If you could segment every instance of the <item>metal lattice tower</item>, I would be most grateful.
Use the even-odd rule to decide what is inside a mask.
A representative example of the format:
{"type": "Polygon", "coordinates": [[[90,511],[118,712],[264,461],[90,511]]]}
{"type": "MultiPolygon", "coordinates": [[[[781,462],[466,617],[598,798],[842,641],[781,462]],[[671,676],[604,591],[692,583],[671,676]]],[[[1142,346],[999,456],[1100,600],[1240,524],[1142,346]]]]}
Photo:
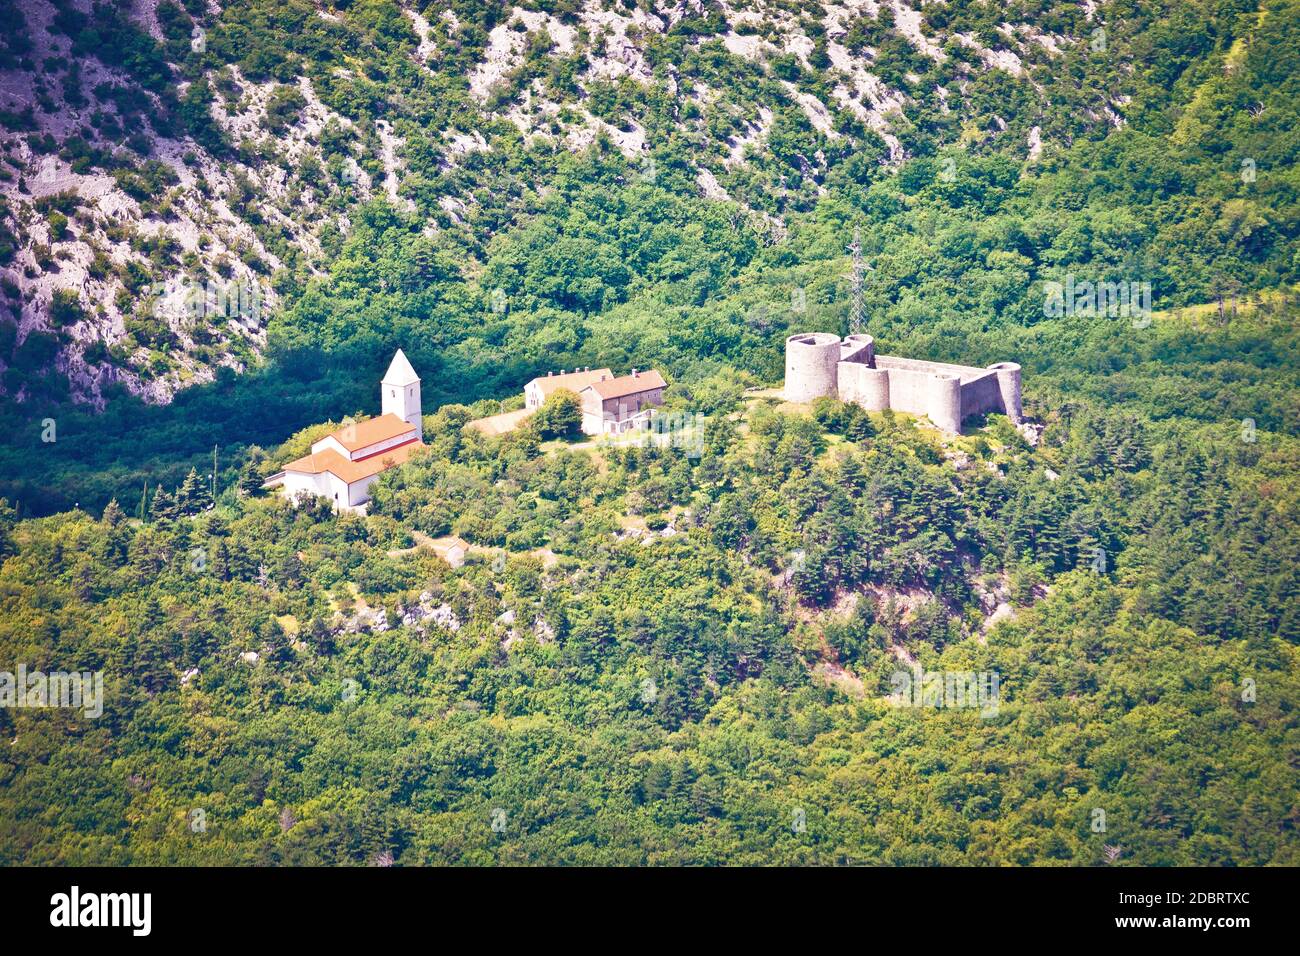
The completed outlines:
{"type": "Polygon", "coordinates": [[[849,330],[850,334],[862,334],[865,330],[865,311],[863,298],[864,290],[864,274],[865,268],[861,254],[860,229],[855,226],[853,241],[848,247],[852,260],[852,294],[849,330]]]}

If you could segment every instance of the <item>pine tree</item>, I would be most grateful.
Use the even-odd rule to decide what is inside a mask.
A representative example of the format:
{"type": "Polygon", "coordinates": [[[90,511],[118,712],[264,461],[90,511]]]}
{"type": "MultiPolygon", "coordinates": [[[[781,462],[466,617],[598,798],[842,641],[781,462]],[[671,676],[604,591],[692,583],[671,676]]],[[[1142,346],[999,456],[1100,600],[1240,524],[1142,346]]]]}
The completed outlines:
{"type": "Polygon", "coordinates": [[[195,512],[202,512],[211,509],[215,503],[212,493],[213,484],[210,476],[196,476],[197,484],[197,491],[195,497],[195,512]]]}
{"type": "Polygon", "coordinates": [[[140,628],[142,632],[147,632],[159,626],[165,619],[160,603],[154,595],[150,594],[146,599],[140,618],[140,628]]]}
{"type": "Polygon", "coordinates": [[[137,683],[152,695],[164,689],[169,679],[171,669],[167,657],[167,649],[165,640],[156,634],[147,634],[140,637],[137,643],[132,668],[132,674],[137,683]]]}
{"type": "Polygon", "coordinates": [[[315,649],[317,653],[324,655],[330,655],[334,653],[336,648],[333,632],[327,622],[321,617],[313,617],[306,630],[309,645],[315,649]]]}
{"type": "Polygon", "coordinates": [[[79,601],[89,603],[95,600],[96,594],[96,582],[93,567],[89,564],[80,564],[73,573],[74,591],[79,601]]]}
{"type": "Polygon", "coordinates": [[[118,503],[114,496],[105,508],[101,519],[104,525],[110,528],[115,528],[126,520],[125,515],[118,503]]]}
{"type": "Polygon", "coordinates": [[[177,492],[176,497],[176,509],[179,515],[187,515],[194,514],[203,509],[207,496],[206,489],[198,475],[196,469],[191,468],[177,492]]]}
{"type": "Polygon", "coordinates": [[[861,461],[857,455],[850,453],[845,455],[840,459],[837,479],[839,486],[856,498],[861,495],[866,486],[867,479],[861,461]]]}
{"type": "Polygon", "coordinates": [[[239,481],[239,491],[246,496],[256,495],[261,488],[263,480],[256,462],[250,459],[242,468],[239,481]]]}
{"type": "Polygon", "coordinates": [[[183,646],[184,662],[191,666],[197,666],[204,657],[216,651],[219,645],[217,637],[205,628],[201,627],[183,634],[183,646]]]}
{"type": "Polygon", "coordinates": [[[875,429],[866,413],[855,405],[850,407],[856,410],[856,414],[850,414],[848,424],[845,430],[845,437],[852,441],[858,442],[871,438],[875,433],[875,429]]]}
{"type": "Polygon", "coordinates": [[[291,551],[286,559],[283,572],[287,581],[295,585],[300,585],[307,579],[307,569],[296,551],[291,551]]]}
{"type": "Polygon", "coordinates": [[[177,517],[177,506],[175,500],[160,485],[152,500],[149,510],[150,519],[156,521],[169,521],[177,517]]]}
{"type": "Polygon", "coordinates": [[[230,550],[224,541],[218,541],[214,551],[213,564],[213,573],[221,581],[231,581],[232,571],[230,550]]]}
{"type": "Polygon", "coordinates": [[[131,532],[125,515],[114,497],[104,509],[101,522],[107,529],[105,537],[103,556],[112,566],[119,567],[125,562],[131,537],[131,532]]]}
{"type": "Polygon", "coordinates": [[[668,475],[669,493],[672,500],[677,503],[684,504],[689,501],[691,490],[691,469],[684,458],[674,464],[670,469],[668,475]]]}
{"type": "Polygon", "coordinates": [[[16,511],[10,507],[7,499],[0,498],[0,559],[15,551],[12,542],[12,533],[17,521],[16,511]]]}
{"type": "Polygon", "coordinates": [[[266,659],[278,663],[286,663],[292,660],[294,655],[290,640],[278,623],[279,622],[272,621],[267,638],[264,645],[264,651],[266,659]]]}

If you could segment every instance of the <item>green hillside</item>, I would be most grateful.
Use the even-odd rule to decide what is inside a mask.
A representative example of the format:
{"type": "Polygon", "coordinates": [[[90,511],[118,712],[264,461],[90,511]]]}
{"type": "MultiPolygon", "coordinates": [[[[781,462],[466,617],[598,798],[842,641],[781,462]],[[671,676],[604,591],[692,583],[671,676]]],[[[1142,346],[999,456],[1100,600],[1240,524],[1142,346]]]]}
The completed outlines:
{"type": "Polygon", "coordinates": [[[1300,3],[1295,0],[866,3],[403,0],[82,3],[35,1],[0,17],[0,669],[104,671],[104,715],[0,706],[0,864],[643,864],[1294,865],[1300,584],[1300,171],[1300,3]],[[1021,363],[1028,428],[990,414],[949,438],[912,416],[779,401],[785,337],[795,331],[849,332],[851,241],[864,249],[866,326],[884,353],[968,364],[1021,363]],[[325,423],[378,412],[376,383],[399,346],[422,377],[427,452],[381,478],[365,517],[289,506],[260,483],[306,449],[325,423]],[[489,439],[464,423],[515,407],[532,376],[575,366],[661,369],[669,411],[699,423],[698,447],[608,447],[532,426],[489,439]],[[904,707],[890,697],[911,669],[999,676],[993,711],[904,707]],[[1053,314],[1051,283],[1145,283],[1151,315],[1053,314]],[[257,291],[257,316],[190,309],[173,293],[187,283],[257,291]],[[454,534],[470,545],[467,563],[453,569],[428,544],[454,534]]]}

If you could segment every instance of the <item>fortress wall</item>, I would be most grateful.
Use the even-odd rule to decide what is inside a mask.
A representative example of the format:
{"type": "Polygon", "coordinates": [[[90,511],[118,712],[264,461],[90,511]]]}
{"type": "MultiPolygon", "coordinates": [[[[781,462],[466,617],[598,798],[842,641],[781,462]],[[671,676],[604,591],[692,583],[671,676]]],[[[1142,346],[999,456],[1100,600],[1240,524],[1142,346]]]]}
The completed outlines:
{"type": "Polygon", "coordinates": [[[786,371],[784,395],[787,401],[805,403],[820,397],[838,397],[874,411],[890,408],[911,414],[928,416],[936,426],[950,433],[959,433],[964,417],[995,411],[1005,412],[1016,424],[1022,420],[1020,366],[1011,362],[998,363],[985,368],[875,354],[873,337],[861,334],[849,336],[842,341],[832,333],[803,333],[790,336],[786,342],[786,371]]]}
{"type": "Polygon", "coordinates": [[[946,374],[953,375],[964,381],[987,374],[988,369],[893,356],[877,355],[875,364],[877,368],[906,370],[934,374],[946,374]]]}
{"type": "Polygon", "coordinates": [[[841,401],[857,403],[868,411],[879,411],[889,407],[889,372],[875,369],[867,365],[854,362],[844,361],[838,365],[838,390],[841,401]]]}
{"type": "Polygon", "coordinates": [[[884,370],[862,367],[860,377],[858,402],[868,411],[880,411],[890,407],[890,373],[884,370]]]}
{"type": "Polygon", "coordinates": [[[1022,370],[1019,364],[1012,362],[1001,362],[988,367],[995,372],[1001,399],[1002,409],[1013,423],[1019,424],[1023,420],[1021,385],[1022,370]]]}
{"type": "Polygon", "coordinates": [[[840,400],[846,402],[860,402],[860,386],[859,371],[868,367],[848,361],[841,361],[837,366],[837,393],[840,400]]]}
{"type": "Polygon", "coordinates": [[[963,415],[962,400],[962,383],[958,376],[946,373],[942,373],[931,377],[929,392],[930,407],[928,411],[929,418],[940,429],[951,434],[959,434],[963,415]]]}
{"type": "Polygon", "coordinates": [[[855,334],[847,336],[841,345],[841,361],[860,363],[869,366],[875,366],[874,340],[872,336],[864,334],[855,334]]]}
{"type": "Polygon", "coordinates": [[[1002,412],[1002,395],[998,385],[997,373],[990,371],[982,375],[961,383],[961,409],[963,418],[990,412],[1002,412]]]}
{"type": "Polygon", "coordinates": [[[791,402],[810,402],[819,397],[836,397],[838,384],[838,368],[841,352],[840,337],[831,333],[804,333],[791,336],[786,340],[785,399],[791,402]]]}
{"type": "Polygon", "coordinates": [[[889,408],[917,415],[928,415],[931,403],[933,375],[928,372],[911,369],[892,368],[887,371],[889,387],[889,408]]]}
{"type": "Polygon", "coordinates": [[[961,379],[956,374],[905,368],[890,368],[885,373],[888,378],[888,407],[911,414],[928,416],[937,427],[952,433],[959,433],[962,414],[961,379]]]}

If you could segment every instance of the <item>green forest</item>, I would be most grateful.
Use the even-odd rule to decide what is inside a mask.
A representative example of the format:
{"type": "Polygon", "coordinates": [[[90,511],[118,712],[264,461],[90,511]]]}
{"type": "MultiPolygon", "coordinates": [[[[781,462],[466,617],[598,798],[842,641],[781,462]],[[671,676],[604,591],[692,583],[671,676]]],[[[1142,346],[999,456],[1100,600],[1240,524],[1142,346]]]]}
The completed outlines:
{"type": "MultiPolygon", "coordinates": [[[[156,39],[112,3],[61,11],[51,28],[128,75],[165,105],[147,123],[225,162],[284,169],[294,203],[321,210],[317,259],[298,246],[274,197],[249,190],[240,209],[281,267],[253,261],[279,296],[260,351],[157,404],[110,383],[102,409],[72,402],[55,356],[74,346],[75,302],[65,329],[26,332],[0,321],[0,670],[104,671],[104,714],[0,707],[0,864],[665,865],[1297,865],[1300,687],[1300,1],[1106,0],[1093,17],[1064,0],[951,0],[914,5],[942,60],[921,51],[888,5],[847,18],[831,39],[817,3],[689,4],[673,19],[653,0],[486,2],[235,0],[217,5],[161,0],[156,39]],[[795,331],[850,331],[850,243],[859,235],[867,268],[863,307],[881,353],[971,364],[1020,362],[1031,432],[990,414],[950,439],[910,415],[780,401],[784,338],[795,331]],[[322,502],[294,508],[261,483],[343,417],[377,414],[377,382],[399,346],[422,377],[426,450],[380,479],[367,515],[336,515],[322,502]],[[699,444],[602,445],[534,423],[490,438],[465,423],[513,407],[532,376],[578,366],[661,369],[668,410],[700,421],[699,444]],[[650,80],[598,78],[579,14],[590,9],[673,20],[635,40],[650,80]],[[997,711],[904,707],[890,699],[898,671],[997,673],[997,711]],[[1069,278],[1150,283],[1152,316],[1048,315],[1044,285],[1069,278]],[[579,148],[523,133],[506,115],[545,95],[559,106],[644,135],[644,156],[629,157],[607,130],[579,148]],[[886,129],[875,129],[835,96],[832,39],[903,96],[886,129]],[[311,134],[322,160],[282,156],[274,136],[306,121],[298,78],[349,124],[311,134]],[[265,138],[235,141],[214,118],[250,82],[272,84],[265,138]],[[468,80],[500,24],[526,35],[522,60],[480,97],[468,80]],[[1022,74],[987,68],[958,35],[1010,51],[1005,24],[1033,24],[1060,44],[1018,43],[1022,74]],[[720,37],[761,36],[795,22],[811,51],[756,61],[735,55],[720,37]],[[397,195],[362,195],[340,172],[350,162],[379,180],[387,131],[405,142],[397,195]],[[568,54],[519,11],[581,28],[568,54]],[[452,568],[427,543],[452,534],[471,545],[464,565],[452,568]],[[729,147],[764,110],[772,122],[733,162],[729,147]],[[488,148],[453,154],[449,128],[478,130],[488,148]],[[813,123],[799,97],[830,104],[830,133],[813,123]],[[701,194],[706,170],[729,198],[701,194]]],[[[102,360],[163,371],[193,356],[126,296],[126,345],[102,360]]],[[[155,158],[73,153],[160,205],[178,188],[155,158]]],[[[153,269],[196,268],[173,251],[142,245],[153,269]]],[[[3,115],[8,137],[41,138],[23,115],[3,115]]],[[[18,222],[0,208],[0,265],[18,222]]],[[[77,224],[76,202],[44,213],[77,224]]],[[[11,37],[0,63],[25,54],[11,37]]]]}

